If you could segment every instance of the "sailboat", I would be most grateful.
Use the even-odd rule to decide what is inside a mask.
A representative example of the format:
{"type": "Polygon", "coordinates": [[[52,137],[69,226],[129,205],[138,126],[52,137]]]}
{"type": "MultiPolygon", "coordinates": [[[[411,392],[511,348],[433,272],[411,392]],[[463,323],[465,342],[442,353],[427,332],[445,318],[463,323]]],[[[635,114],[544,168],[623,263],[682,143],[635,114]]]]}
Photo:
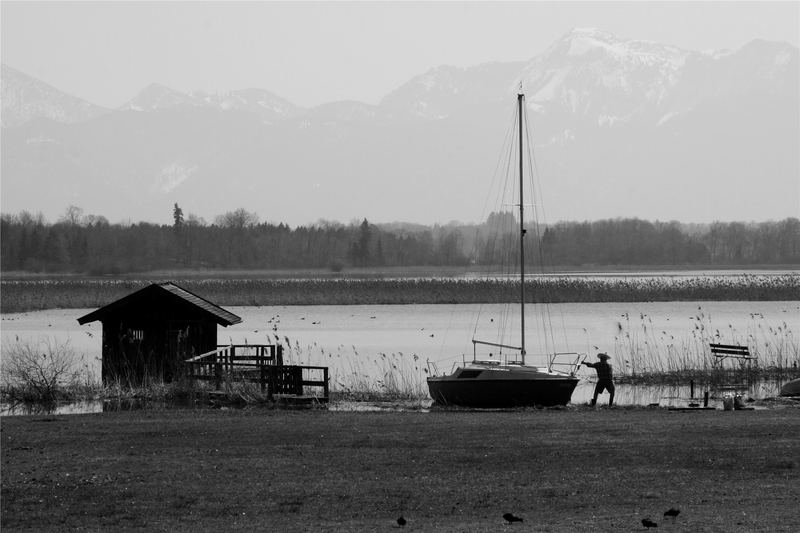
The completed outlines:
{"type": "Polygon", "coordinates": [[[519,264],[520,288],[519,292],[521,320],[520,341],[518,346],[497,342],[484,341],[472,338],[473,354],[471,361],[457,364],[451,373],[439,375],[435,364],[427,381],[430,395],[437,404],[477,408],[502,408],[528,406],[546,406],[567,405],[579,380],[575,375],[584,355],[576,353],[553,353],[547,356],[547,364],[543,366],[526,365],[525,308],[525,260],[524,245],[526,232],[524,218],[523,144],[524,93],[517,94],[517,119],[519,126],[519,264]],[[497,359],[493,358],[483,359],[478,358],[478,346],[511,351],[515,358],[497,359]],[[572,362],[556,363],[556,356],[568,356],[572,362]]]}

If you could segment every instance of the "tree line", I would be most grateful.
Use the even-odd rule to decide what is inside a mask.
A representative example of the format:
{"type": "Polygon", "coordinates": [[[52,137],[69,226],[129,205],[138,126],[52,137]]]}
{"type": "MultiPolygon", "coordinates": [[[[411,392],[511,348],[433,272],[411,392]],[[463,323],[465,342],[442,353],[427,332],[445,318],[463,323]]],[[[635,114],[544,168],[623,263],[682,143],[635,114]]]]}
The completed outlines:
{"type": "MultiPolygon", "coordinates": [[[[365,220],[348,224],[325,222],[292,228],[284,224],[262,223],[256,214],[240,209],[220,215],[211,223],[192,215],[184,217],[182,209],[175,203],[171,226],[148,223],[112,224],[103,216],[84,215],[82,210],[71,205],[55,224],[25,211],[15,214],[3,214],[0,220],[0,266],[3,271],[108,274],[174,269],[328,269],[335,272],[351,267],[375,267],[496,265],[518,262],[518,224],[512,214],[492,214],[484,223],[425,226],[404,224],[373,224],[365,220]]],[[[610,266],[728,266],[800,264],[800,220],[795,218],[759,223],[725,222],[697,225],[622,218],[587,222],[562,222],[542,227],[530,222],[526,228],[526,261],[569,267],[610,266]]]]}

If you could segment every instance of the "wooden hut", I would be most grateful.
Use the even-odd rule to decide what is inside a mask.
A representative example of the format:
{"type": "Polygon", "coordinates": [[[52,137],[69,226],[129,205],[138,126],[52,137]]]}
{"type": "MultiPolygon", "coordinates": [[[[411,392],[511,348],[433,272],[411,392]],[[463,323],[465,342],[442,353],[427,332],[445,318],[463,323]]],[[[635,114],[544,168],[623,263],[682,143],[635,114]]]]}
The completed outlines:
{"type": "Polygon", "coordinates": [[[173,283],[168,282],[150,285],[77,319],[81,325],[99,320],[102,324],[102,378],[105,383],[117,381],[128,384],[140,384],[148,380],[171,381],[178,376],[185,359],[217,349],[217,325],[228,326],[241,322],[241,318],[173,283]]]}

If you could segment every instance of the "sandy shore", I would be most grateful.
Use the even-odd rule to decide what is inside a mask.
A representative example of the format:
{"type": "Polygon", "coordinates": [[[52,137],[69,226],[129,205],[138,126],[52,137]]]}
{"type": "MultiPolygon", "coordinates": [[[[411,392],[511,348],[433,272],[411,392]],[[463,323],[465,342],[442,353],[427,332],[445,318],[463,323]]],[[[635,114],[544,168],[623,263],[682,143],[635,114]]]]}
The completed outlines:
{"type": "Polygon", "coordinates": [[[257,409],[140,411],[90,415],[10,417],[2,418],[2,531],[127,530],[173,531],[399,531],[396,519],[403,515],[407,531],[641,531],[643,517],[657,522],[661,531],[796,531],[800,489],[800,409],[779,403],[766,410],[692,412],[637,408],[594,409],[579,407],[556,410],[391,412],[290,411],[257,409]],[[508,526],[502,517],[508,511],[525,520],[508,526]],[[672,506],[682,511],[675,519],[662,516],[672,506]]]}

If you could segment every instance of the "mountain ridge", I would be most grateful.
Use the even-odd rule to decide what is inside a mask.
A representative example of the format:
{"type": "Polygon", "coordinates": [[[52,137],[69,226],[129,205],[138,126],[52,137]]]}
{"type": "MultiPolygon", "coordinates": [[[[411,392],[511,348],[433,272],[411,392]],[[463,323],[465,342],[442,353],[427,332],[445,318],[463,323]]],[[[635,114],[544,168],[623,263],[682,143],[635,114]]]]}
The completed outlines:
{"type": "Polygon", "coordinates": [[[649,41],[626,40],[598,30],[572,30],[530,61],[485,63],[472,67],[435,66],[396,88],[374,105],[353,101],[332,102],[304,109],[265,89],[247,89],[214,94],[198,92],[182,93],[155,83],[121,106],[83,121],[60,123],[46,117],[3,128],[3,211],[45,210],[50,217],[72,203],[92,212],[119,212],[121,217],[168,221],[173,202],[208,219],[227,210],[243,207],[260,213],[262,218],[296,223],[368,217],[372,221],[439,222],[443,220],[478,220],[486,181],[492,174],[514,96],[522,79],[533,124],[541,173],[553,183],[546,186],[549,200],[556,199],[555,219],[588,219],[641,216],[697,222],[738,217],[743,212],[760,219],[796,213],[798,163],[797,92],[798,50],[789,44],[755,39],[736,51],[690,51],[649,41]],[[717,186],[723,175],[731,186],[727,191],[717,186]],[[41,190],[60,192],[42,199],[41,190]],[[445,203],[458,190],[458,201],[445,203]]]}

